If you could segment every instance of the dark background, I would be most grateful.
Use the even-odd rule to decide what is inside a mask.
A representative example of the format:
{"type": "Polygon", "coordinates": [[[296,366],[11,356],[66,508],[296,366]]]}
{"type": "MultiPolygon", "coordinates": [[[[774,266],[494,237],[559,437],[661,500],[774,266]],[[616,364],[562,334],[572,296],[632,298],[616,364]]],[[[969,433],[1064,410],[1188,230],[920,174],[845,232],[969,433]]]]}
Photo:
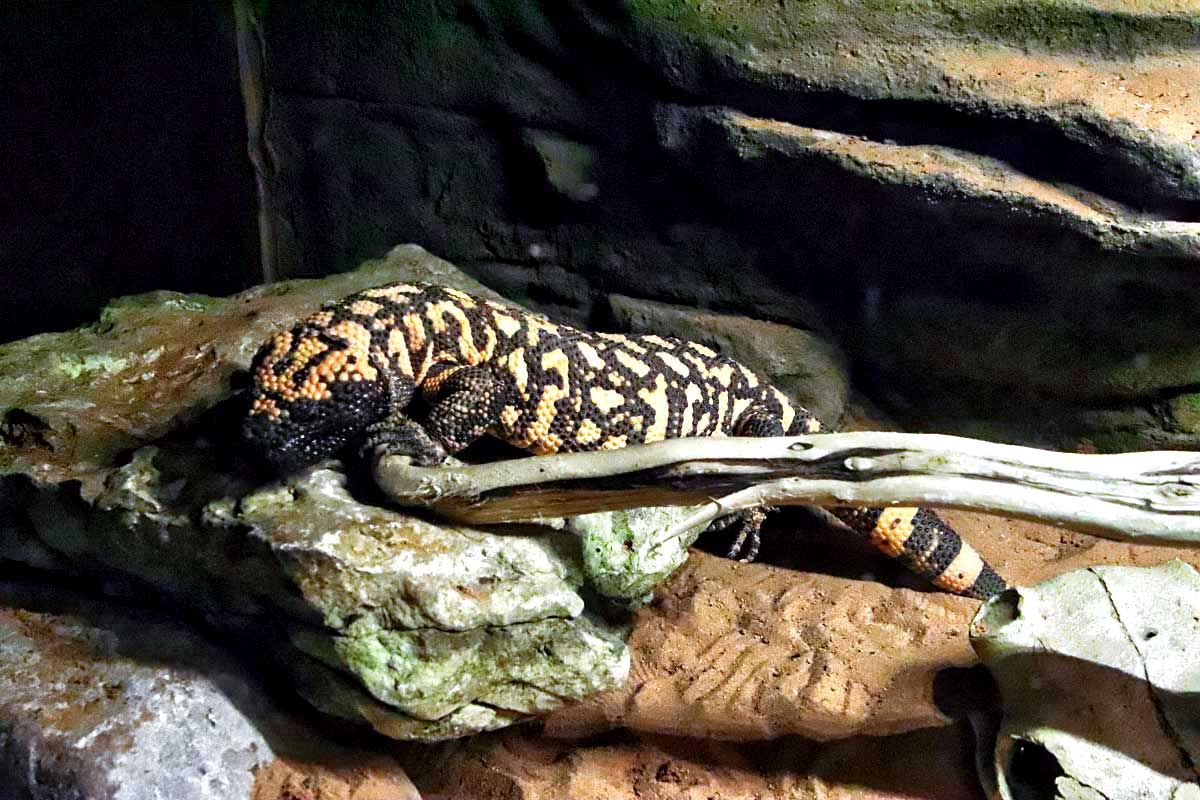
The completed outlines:
{"type": "Polygon", "coordinates": [[[239,91],[233,13],[221,3],[126,0],[120,2],[8,0],[0,5],[0,117],[4,143],[0,150],[0,267],[4,277],[0,303],[0,342],[41,331],[66,329],[91,320],[110,297],[156,289],[226,294],[259,281],[255,189],[246,149],[245,119],[239,91]]]}
{"type": "MultiPolygon", "coordinates": [[[[952,91],[926,76],[921,46],[889,68],[921,89],[863,83],[834,69],[749,67],[736,30],[691,32],[686,0],[55,0],[0,2],[0,271],[0,342],[89,323],[112,297],[159,289],[222,295],[267,281],[342,272],[401,243],[417,243],[506,295],[571,323],[602,328],[614,324],[608,297],[619,294],[777,321],[815,332],[847,354],[853,385],[901,426],[1014,441],[1118,450],[1200,446],[1200,287],[1196,238],[1186,225],[1200,219],[1197,148],[1179,136],[1137,126],[1067,85],[1062,103],[1047,107],[1038,91],[1009,102],[1027,81],[1019,69],[994,96],[971,81],[992,79],[982,67],[952,91]],[[862,144],[929,169],[906,176],[821,152],[821,137],[862,144]],[[1005,190],[964,189],[976,172],[999,175],[1005,190]],[[1065,211],[1064,193],[1098,214],[1065,211]]],[[[1170,79],[1138,99],[1169,111],[1184,92],[1200,18],[1168,13],[1133,15],[1098,5],[1064,15],[1054,3],[1009,21],[953,17],[936,4],[928,10],[929,47],[1000,44],[1005,53],[1082,65],[1097,81],[1149,54],[1179,59],[1170,79]]],[[[823,57],[886,22],[897,46],[912,44],[906,16],[864,6],[825,32],[809,23],[781,31],[823,57]]],[[[799,15],[819,4],[779,5],[799,15]]]]}

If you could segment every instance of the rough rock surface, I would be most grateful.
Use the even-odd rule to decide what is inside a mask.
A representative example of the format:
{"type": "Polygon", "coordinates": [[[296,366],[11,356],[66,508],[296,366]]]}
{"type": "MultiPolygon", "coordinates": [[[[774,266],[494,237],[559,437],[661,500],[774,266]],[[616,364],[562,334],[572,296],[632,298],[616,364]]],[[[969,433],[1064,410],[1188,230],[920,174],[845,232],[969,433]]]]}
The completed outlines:
{"type": "MultiPolygon", "coordinates": [[[[246,666],[175,619],[126,603],[116,603],[41,584],[0,582],[0,797],[34,800],[154,800],[167,797],[180,800],[222,800],[251,797],[255,785],[280,769],[277,758],[287,756],[297,785],[320,769],[318,763],[340,763],[342,772],[356,772],[391,793],[349,795],[357,800],[379,797],[416,798],[415,790],[399,767],[377,756],[332,744],[292,710],[282,710],[264,683],[247,676],[246,666]]],[[[288,800],[306,795],[259,791],[254,800],[288,800]]]]}
{"type": "Polygon", "coordinates": [[[1153,569],[1108,566],[1072,571],[1045,582],[1002,594],[985,604],[971,626],[971,642],[998,682],[1004,716],[995,740],[994,771],[989,777],[1006,800],[1022,797],[1031,791],[1040,796],[1179,799],[1200,797],[1200,742],[1193,722],[1200,671],[1194,660],[1194,643],[1200,632],[1200,573],[1178,560],[1153,569]]]}
{"type": "Polygon", "coordinates": [[[42,336],[0,347],[0,364],[12,377],[0,397],[14,423],[2,454],[7,473],[0,485],[0,557],[98,581],[113,575],[145,582],[171,601],[209,614],[215,625],[260,639],[276,665],[318,709],[370,725],[395,738],[445,738],[504,726],[617,683],[628,669],[622,626],[584,614],[582,556],[575,536],[545,528],[516,535],[432,524],[353,497],[342,471],[314,469],[283,483],[269,483],[237,463],[233,414],[212,407],[228,393],[226,382],[270,330],[311,309],[317,302],[388,280],[434,279],[479,291],[477,284],[418,248],[397,248],[387,259],[344,277],[257,290],[230,299],[160,296],[118,302],[105,327],[42,336]],[[210,353],[211,363],[176,369],[192,353],[210,353]],[[63,364],[94,364],[88,374],[66,376],[63,364]],[[158,442],[127,454],[122,447],[150,439],[158,442]],[[157,438],[194,418],[195,425],[164,439],[157,438]]]}
{"type": "Polygon", "coordinates": [[[633,608],[643,606],[653,599],[655,589],[689,557],[689,548],[702,531],[694,530],[666,542],[662,541],[661,533],[681,523],[696,511],[699,507],[650,507],[580,515],[566,519],[566,529],[578,537],[583,561],[583,569],[588,586],[602,596],[622,607],[633,608]]]}
{"type": "MultiPolygon", "coordinates": [[[[248,795],[255,770],[272,760],[273,750],[256,725],[267,710],[259,697],[261,688],[247,684],[225,655],[174,625],[140,615],[113,624],[112,616],[89,606],[88,613],[109,617],[94,625],[84,617],[62,618],[7,605],[0,612],[0,711],[4,757],[0,785],[14,787],[18,776],[29,776],[25,791],[29,797],[149,798],[170,786],[171,795],[182,798],[219,798],[248,795]],[[149,659],[191,664],[190,668],[163,669],[149,659]],[[158,788],[147,784],[141,776],[152,770],[163,779],[158,788]],[[252,705],[243,713],[231,698],[252,705]],[[196,669],[207,660],[207,674],[196,669]]],[[[9,603],[16,587],[0,587],[9,603]]],[[[21,604],[28,603],[29,587],[22,587],[21,604]]],[[[275,726],[282,730],[284,719],[275,719],[275,726]]]]}
{"type": "MultiPolygon", "coordinates": [[[[680,157],[731,180],[747,171],[774,185],[754,206],[738,210],[783,220],[795,213],[787,204],[787,190],[803,192],[825,171],[841,171],[851,184],[861,181],[879,194],[902,187],[926,202],[905,212],[903,230],[915,230],[939,217],[952,216],[957,224],[985,225],[1004,215],[1008,240],[1019,229],[1038,239],[1055,229],[1069,242],[1056,245],[1064,260],[1095,251],[1086,279],[1052,275],[1027,264],[1004,273],[990,254],[976,253],[976,262],[964,267],[938,251],[962,232],[948,230],[927,245],[921,273],[900,262],[863,273],[867,282],[858,316],[860,357],[885,374],[919,373],[927,389],[911,399],[905,417],[916,413],[948,430],[961,429],[948,421],[956,413],[1011,415],[1004,405],[1042,398],[1041,424],[1070,405],[1089,410],[1177,393],[1199,376],[1200,361],[1187,333],[1200,319],[1183,284],[1185,264],[1200,260],[1200,224],[1164,220],[1160,214],[1132,209],[1074,186],[1039,182],[997,158],[936,144],[889,144],[854,135],[759,118],[725,108],[672,106],[661,109],[658,116],[663,143],[680,157]],[[1095,315],[1100,308],[1128,323],[1118,340],[1103,342],[1095,315]],[[929,281],[930,272],[945,284],[907,292],[905,281],[929,281]],[[1136,263],[1147,264],[1140,283],[1129,275],[1136,263]],[[962,298],[944,297],[957,286],[962,298]]],[[[1187,437],[1162,434],[1155,444],[1187,444],[1187,437]]]]}
{"type": "Polygon", "coordinates": [[[929,3],[638,0],[542,4],[455,0],[413,8],[392,0],[361,7],[305,1],[264,7],[247,1],[242,44],[258,56],[243,77],[259,112],[251,117],[267,205],[264,219],[272,266],[286,276],[344,269],[398,241],[417,241],[516,297],[528,297],[578,321],[606,322],[605,293],[616,292],[797,324],[837,341],[871,395],[912,429],[955,431],[1073,447],[1082,435],[1104,449],[1200,444],[1190,407],[1200,372],[1197,266],[1200,262],[1200,54],[1195,47],[1200,17],[1194,3],[1154,0],[1131,6],[1111,0],[951,0],[929,3]]]}
{"type": "Polygon", "coordinates": [[[855,738],[820,745],[791,736],[765,746],[627,733],[616,734],[603,740],[559,741],[540,738],[516,729],[430,750],[422,749],[400,754],[402,762],[426,797],[468,797],[479,800],[609,800],[614,797],[652,800],[844,800],[903,796],[933,800],[975,800],[982,797],[976,786],[968,734],[956,726],[884,738],[855,738]]]}

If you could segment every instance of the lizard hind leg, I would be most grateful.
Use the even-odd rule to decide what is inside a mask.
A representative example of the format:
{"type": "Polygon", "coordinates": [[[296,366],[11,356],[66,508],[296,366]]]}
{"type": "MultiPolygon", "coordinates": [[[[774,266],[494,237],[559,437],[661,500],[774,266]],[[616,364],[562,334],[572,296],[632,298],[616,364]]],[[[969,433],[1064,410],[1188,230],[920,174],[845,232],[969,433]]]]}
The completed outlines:
{"type": "MultiPolygon", "coordinates": [[[[975,598],[985,599],[1005,589],[1005,580],[966,542],[931,509],[907,507],[872,508],[833,507],[830,512],[849,527],[867,538],[876,549],[904,564],[909,570],[944,590],[975,598]]],[[[753,436],[778,436],[784,434],[780,420],[769,407],[754,405],[747,409],[735,424],[734,435],[753,436]]],[[[795,417],[787,431],[789,435],[820,432],[824,429],[819,420],[804,408],[795,407],[795,417]]]]}
{"type": "MultiPolygon", "coordinates": [[[[737,533],[727,552],[727,557],[745,563],[752,562],[757,558],[761,544],[761,529],[769,510],[761,506],[728,515],[714,522],[708,530],[719,530],[737,525],[737,533]]],[[[733,424],[733,434],[739,436],[764,437],[784,435],[784,430],[780,416],[765,405],[755,404],[746,409],[733,424]]]]}
{"type": "Polygon", "coordinates": [[[718,518],[709,524],[704,532],[706,536],[717,534],[732,528],[737,531],[725,555],[729,559],[748,563],[756,560],[761,544],[760,530],[767,513],[767,508],[751,508],[730,513],[718,518]]]}
{"type": "Polygon", "coordinates": [[[738,532],[727,553],[727,558],[745,563],[753,562],[757,558],[761,544],[761,527],[767,515],[767,509],[763,507],[755,507],[744,511],[729,515],[733,524],[738,524],[738,532]]]}

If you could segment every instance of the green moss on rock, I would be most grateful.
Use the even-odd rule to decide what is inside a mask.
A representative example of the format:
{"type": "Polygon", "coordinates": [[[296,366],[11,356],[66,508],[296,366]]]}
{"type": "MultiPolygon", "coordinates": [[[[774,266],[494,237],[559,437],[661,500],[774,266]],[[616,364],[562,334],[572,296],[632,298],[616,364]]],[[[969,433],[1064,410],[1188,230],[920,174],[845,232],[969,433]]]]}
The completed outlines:
{"type": "Polygon", "coordinates": [[[714,2],[710,0],[626,0],[626,9],[636,17],[664,22],[685,33],[722,39],[733,42],[745,42],[751,29],[746,19],[730,8],[737,4],[714,2]]]}
{"type": "Polygon", "coordinates": [[[1169,408],[1172,420],[1177,428],[1186,433],[1200,435],[1200,393],[1187,393],[1176,396],[1169,401],[1169,408]]]}
{"type": "Polygon", "coordinates": [[[545,713],[560,707],[564,698],[579,698],[614,685],[628,672],[628,655],[622,638],[608,626],[583,617],[575,620],[551,620],[469,631],[411,630],[375,630],[360,636],[337,636],[327,644],[305,629],[292,637],[298,647],[331,666],[350,672],[367,687],[372,696],[401,713],[418,719],[437,720],[473,704],[496,707],[523,714],[545,713]]]}
{"type": "Polygon", "coordinates": [[[686,560],[688,548],[703,529],[692,530],[681,536],[666,540],[661,539],[664,533],[696,511],[698,507],[655,507],[596,513],[574,517],[568,521],[568,529],[581,537],[584,566],[588,582],[597,592],[622,605],[634,607],[650,602],[655,588],[686,560]]]}

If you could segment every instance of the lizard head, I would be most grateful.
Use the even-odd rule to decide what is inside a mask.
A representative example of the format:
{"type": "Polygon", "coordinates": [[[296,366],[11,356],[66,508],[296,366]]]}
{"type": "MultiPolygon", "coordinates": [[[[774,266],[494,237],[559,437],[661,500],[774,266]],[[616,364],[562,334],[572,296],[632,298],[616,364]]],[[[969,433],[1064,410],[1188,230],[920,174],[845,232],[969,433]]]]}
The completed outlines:
{"type": "Polygon", "coordinates": [[[370,333],[360,325],[345,322],[334,329],[302,324],[289,331],[279,333],[261,347],[253,360],[249,409],[242,423],[242,438],[247,447],[282,473],[292,472],[328,457],[360,438],[368,426],[384,418],[389,410],[385,377],[372,364],[369,355],[370,333]]]}

